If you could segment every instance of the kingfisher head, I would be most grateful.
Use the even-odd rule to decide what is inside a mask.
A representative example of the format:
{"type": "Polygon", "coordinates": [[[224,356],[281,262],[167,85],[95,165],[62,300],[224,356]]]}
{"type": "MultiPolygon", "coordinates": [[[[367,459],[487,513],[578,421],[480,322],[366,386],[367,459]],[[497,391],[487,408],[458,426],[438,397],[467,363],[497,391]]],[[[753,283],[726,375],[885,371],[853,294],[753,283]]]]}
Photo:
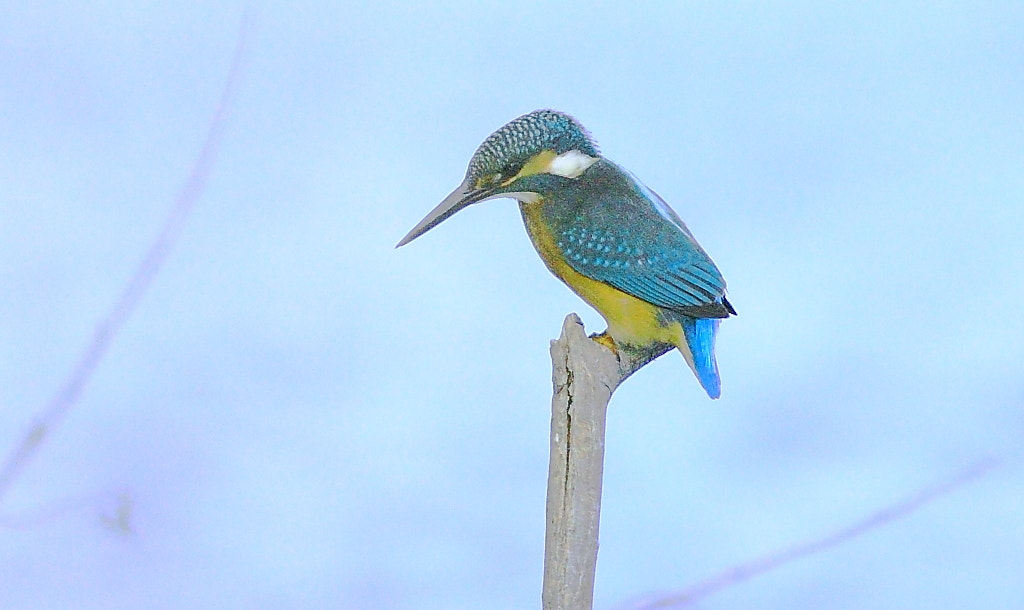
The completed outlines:
{"type": "Polygon", "coordinates": [[[493,198],[508,197],[529,201],[541,195],[543,190],[559,180],[576,179],[600,158],[597,146],[584,128],[572,116],[553,110],[537,110],[513,120],[489,136],[479,147],[471,159],[464,181],[399,242],[398,247],[407,244],[468,205],[493,198]]]}

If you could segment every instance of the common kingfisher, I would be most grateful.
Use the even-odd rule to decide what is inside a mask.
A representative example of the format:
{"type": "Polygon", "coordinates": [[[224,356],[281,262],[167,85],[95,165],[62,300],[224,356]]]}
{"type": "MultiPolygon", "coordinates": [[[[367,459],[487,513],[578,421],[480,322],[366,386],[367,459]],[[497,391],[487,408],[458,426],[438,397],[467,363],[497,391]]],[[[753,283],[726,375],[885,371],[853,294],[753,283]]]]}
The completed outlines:
{"type": "Polygon", "coordinates": [[[395,246],[404,246],[468,205],[491,199],[506,197],[516,199],[532,243],[550,271],[602,315],[609,327],[595,339],[615,351],[619,345],[644,346],[659,343],[676,346],[711,399],[720,397],[720,379],[714,350],[719,321],[737,312],[727,299],[724,277],[681,219],[662,198],[626,170],[601,155],[594,140],[578,121],[563,112],[538,110],[511,121],[488,137],[471,158],[464,181],[395,246]]]}

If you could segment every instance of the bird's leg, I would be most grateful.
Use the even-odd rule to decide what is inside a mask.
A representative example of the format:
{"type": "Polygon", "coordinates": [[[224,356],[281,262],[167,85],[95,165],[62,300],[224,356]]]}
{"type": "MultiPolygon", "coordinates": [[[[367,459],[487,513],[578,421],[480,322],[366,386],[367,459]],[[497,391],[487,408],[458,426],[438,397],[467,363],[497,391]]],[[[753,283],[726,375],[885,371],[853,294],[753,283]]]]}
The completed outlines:
{"type": "Polygon", "coordinates": [[[656,342],[645,345],[636,345],[625,343],[619,345],[607,331],[597,334],[591,334],[589,338],[612,351],[619,362],[620,378],[616,385],[650,362],[676,347],[672,344],[656,342]]]}
{"type": "Polygon", "coordinates": [[[614,339],[610,336],[607,331],[607,330],[599,334],[591,334],[589,338],[612,351],[619,358],[619,349],[614,339]]]}

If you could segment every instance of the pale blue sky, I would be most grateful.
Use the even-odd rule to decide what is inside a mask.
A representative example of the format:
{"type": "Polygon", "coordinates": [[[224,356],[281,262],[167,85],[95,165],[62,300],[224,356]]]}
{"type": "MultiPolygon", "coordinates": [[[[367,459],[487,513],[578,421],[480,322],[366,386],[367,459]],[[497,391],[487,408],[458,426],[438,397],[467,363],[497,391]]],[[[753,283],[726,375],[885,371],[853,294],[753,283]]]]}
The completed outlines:
{"type": "MultiPolygon", "coordinates": [[[[1017,2],[819,3],[280,3],[260,2],[245,74],[210,182],[175,251],[67,420],[13,487],[1,511],[18,515],[74,498],[94,498],[38,527],[0,530],[0,608],[526,608],[539,606],[550,387],[548,348],[567,312],[578,311],[591,331],[603,330],[598,316],[544,270],[509,199],[473,206],[399,251],[393,245],[460,181],[476,145],[506,121],[540,107],[569,111],[591,131],[606,155],[636,174],[674,207],[721,268],[740,316],[722,323],[718,349],[724,397],[710,402],[678,354],[668,354],[627,381],[610,407],[597,608],[609,608],[642,594],[680,588],[753,556],[826,534],[989,455],[1002,460],[990,475],[881,530],[708,599],[701,608],[1024,608],[1024,90],[1024,6],[1017,2]],[[133,500],[134,536],[108,531],[99,517],[125,491],[133,500]]],[[[70,369],[157,231],[201,146],[231,59],[242,3],[62,2],[0,3],[0,451],[7,452],[70,369]]]]}

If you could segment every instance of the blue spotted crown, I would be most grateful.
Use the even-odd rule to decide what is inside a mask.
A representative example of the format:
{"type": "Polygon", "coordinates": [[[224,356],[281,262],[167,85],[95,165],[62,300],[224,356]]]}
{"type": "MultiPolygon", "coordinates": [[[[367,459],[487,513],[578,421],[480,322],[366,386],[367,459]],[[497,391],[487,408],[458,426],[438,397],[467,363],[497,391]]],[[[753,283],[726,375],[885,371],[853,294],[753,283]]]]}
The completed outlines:
{"type": "Polygon", "coordinates": [[[490,135],[480,146],[471,158],[466,177],[475,178],[495,173],[502,173],[510,167],[520,167],[531,157],[540,151],[550,149],[558,155],[574,149],[593,157],[599,156],[597,145],[582,125],[568,114],[552,110],[537,110],[513,120],[490,135]]]}

